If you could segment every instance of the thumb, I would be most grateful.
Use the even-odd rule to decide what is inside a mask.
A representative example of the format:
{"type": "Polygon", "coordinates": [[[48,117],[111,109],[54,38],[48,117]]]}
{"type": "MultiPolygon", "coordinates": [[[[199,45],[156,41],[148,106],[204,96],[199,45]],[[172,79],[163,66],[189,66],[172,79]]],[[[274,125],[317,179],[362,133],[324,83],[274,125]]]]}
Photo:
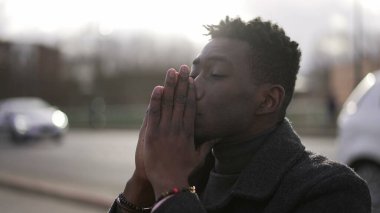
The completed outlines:
{"type": "Polygon", "coordinates": [[[147,114],[149,109],[149,105],[148,108],[144,117],[142,125],[140,128],[139,137],[139,139],[142,139],[145,135],[145,133],[147,125],[147,114]]]}

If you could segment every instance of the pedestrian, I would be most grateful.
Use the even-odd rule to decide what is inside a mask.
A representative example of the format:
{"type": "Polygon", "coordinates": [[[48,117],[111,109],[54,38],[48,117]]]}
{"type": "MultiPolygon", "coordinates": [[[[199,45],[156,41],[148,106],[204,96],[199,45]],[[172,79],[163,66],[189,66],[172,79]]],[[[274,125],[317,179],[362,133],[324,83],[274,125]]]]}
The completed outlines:
{"type": "Polygon", "coordinates": [[[179,70],[169,69],[166,75],[165,84],[154,88],[140,133],[135,157],[136,169],[122,193],[118,196],[110,210],[111,213],[124,212],[219,212],[245,212],[280,213],[295,212],[300,213],[323,212],[370,213],[370,196],[365,182],[349,168],[306,150],[286,117],[286,110],[291,100],[299,67],[301,53],[296,42],[291,40],[277,24],[257,18],[245,23],[240,18],[232,19],[228,17],[219,24],[206,26],[211,39],[198,56],[194,59],[191,70],[183,64],[179,70]]]}

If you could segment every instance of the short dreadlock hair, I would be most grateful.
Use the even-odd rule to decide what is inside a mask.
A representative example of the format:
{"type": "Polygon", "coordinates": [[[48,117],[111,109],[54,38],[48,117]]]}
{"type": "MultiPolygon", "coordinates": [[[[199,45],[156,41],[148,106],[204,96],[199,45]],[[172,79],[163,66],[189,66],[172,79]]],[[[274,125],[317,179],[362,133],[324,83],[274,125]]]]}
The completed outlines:
{"type": "Polygon", "coordinates": [[[262,21],[260,17],[258,17],[246,23],[239,18],[231,19],[227,16],[225,20],[220,21],[219,25],[206,25],[205,27],[208,31],[207,35],[211,35],[211,39],[218,38],[228,38],[241,40],[246,42],[250,45],[252,52],[252,56],[251,65],[256,83],[268,83],[279,84],[284,88],[285,92],[284,104],[282,108],[283,117],[285,115],[286,109],[290,102],[291,101],[294,90],[296,78],[299,68],[301,53],[298,47],[298,43],[290,39],[285,33],[283,29],[269,21],[262,21]]]}

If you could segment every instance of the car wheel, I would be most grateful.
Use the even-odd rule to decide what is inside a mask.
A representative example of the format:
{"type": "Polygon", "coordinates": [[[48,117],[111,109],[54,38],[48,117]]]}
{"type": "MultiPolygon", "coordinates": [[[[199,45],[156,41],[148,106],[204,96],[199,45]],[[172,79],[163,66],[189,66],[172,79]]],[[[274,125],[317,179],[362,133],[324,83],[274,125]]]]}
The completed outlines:
{"type": "Polygon", "coordinates": [[[24,140],[26,139],[21,135],[19,134],[15,131],[10,131],[10,137],[12,141],[12,142],[17,143],[19,143],[23,141],[24,140]]]}
{"type": "Polygon", "coordinates": [[[367,182],[370,192],[371,196],[373,211],[375,213],[380,213],[380,167],[378,164],[370,162],[365,162],[367,163],[362,163],[358,165],[355,167],[355,171],[367,182]]]}

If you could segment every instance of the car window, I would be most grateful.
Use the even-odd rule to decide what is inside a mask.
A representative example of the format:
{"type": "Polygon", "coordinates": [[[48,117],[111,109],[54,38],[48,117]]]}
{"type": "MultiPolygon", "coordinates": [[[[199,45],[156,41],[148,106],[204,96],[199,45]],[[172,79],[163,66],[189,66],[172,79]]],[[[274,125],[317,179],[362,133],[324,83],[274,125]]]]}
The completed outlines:
{"type": "MultiPolygon", "coordinates": [[[[368,106],[372,107],[376,105],[374,102],[378,99],[377,98],[369,97],[366,106],[362,106],[363,101],[366,100],[373,87],[375,86],[377,79],[376,81],[377,76],[373,73],[368,73],[353,91],[345,103],[343,110],[345,113],[352,114],[356,112],[361,108],[363,107],[364,108],[368,106]]],[[[377,84],[379,87],[379,82],[377,84]]]]}
{"type": "Polygon", "coordinates": [[[29,98],[27,99],[14,99],[4,103],[4,108],[11,110],[23,110],[34,109],[45,108],[49,106],[49,104],[44,101],[40,99],[33,99],[29,98]]]}

